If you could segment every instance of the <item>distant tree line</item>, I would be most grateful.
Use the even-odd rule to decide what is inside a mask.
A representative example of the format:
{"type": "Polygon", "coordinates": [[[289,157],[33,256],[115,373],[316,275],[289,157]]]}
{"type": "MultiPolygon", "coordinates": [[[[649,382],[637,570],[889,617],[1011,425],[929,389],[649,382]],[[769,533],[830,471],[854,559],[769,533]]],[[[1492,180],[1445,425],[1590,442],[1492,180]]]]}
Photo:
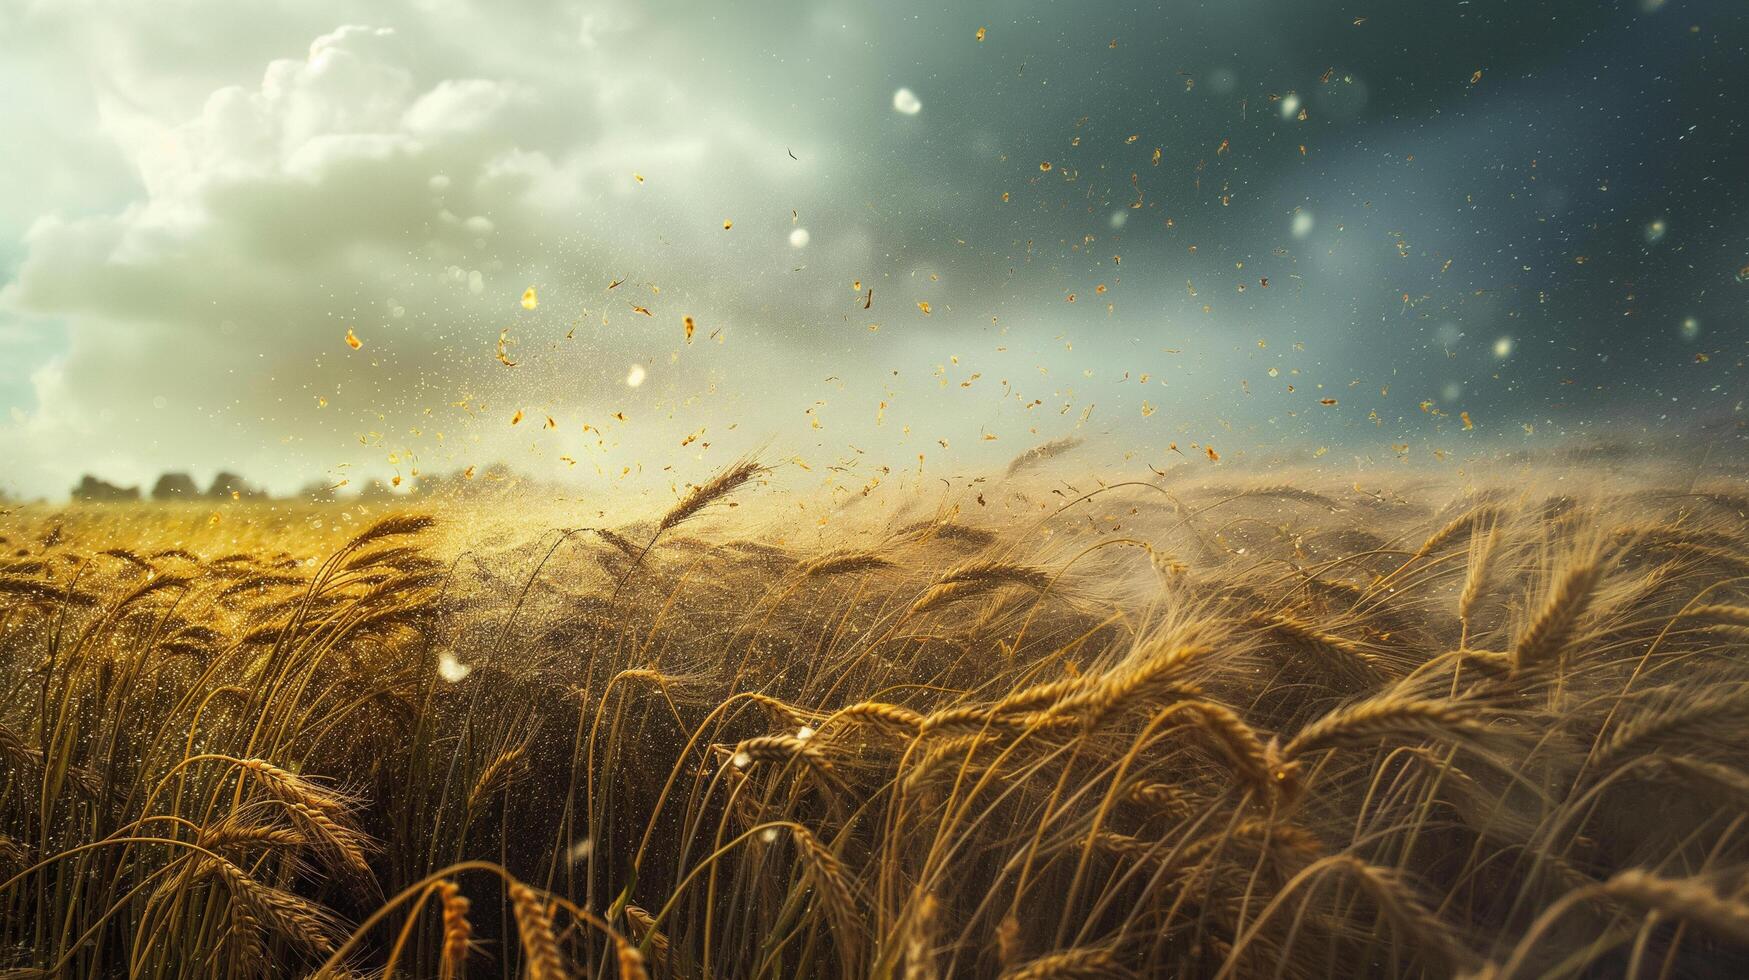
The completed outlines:
{"type": "Polygon", "coordinates": [[[159,477],[148,494],[143,494],[139,486],[120,486],[89,474],[84,475],[71,492],[72,499],[79,501],[115,501],[138,500],[147,495],[150,499],[164,501],[210,499],[266,499],[266,492],[248,483],[242,476],[229,472],[219,472],[204,492],[187,472],[166,472],[159,477]]]}
{"type": "MultiPolygon", "coordinates": [[[[533,487],[504,464],[498,463],[483,468],[477,473],[471,468],[448,475],[426,473],[401,487],[375,478],[357,485],[316,481],[301,487],[293,498],[317,501],[337,500],[353,497],[368,500],[381,500],[413,494],[424,496],[473,496],[505,492],[518,487],[526,489],[533,487]]],[[[73,501],[90,502],[136,501],[144,499],[159,501],[230,500],[265,500],[270,494],[232,472],[220,472],[204,491],[187,472],[165,472],[147,492],[139,486],[121,486],[86,473],[71,491],[73,501]]]]}

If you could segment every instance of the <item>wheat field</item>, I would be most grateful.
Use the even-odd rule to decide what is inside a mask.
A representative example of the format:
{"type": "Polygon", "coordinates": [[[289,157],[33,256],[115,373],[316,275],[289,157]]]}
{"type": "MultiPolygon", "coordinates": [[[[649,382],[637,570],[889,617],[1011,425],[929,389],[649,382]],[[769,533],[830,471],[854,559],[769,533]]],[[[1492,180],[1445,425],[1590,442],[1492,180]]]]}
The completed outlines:
{"type": "Polygon", "coordinates": [[[215,524],[210,507],[139,504],[14,508],[0,527],[0,977],[1003,977],[1677,977],[1749,975],[1749,496],[1730,474],[1576,459],[1466,474],[1282,475],[1269,484],[1183,475],[1069,484],[1040,474],[1057,460],[1023,457],[971,497],[882,514],[847,509],[822,530],[757,506],[778,477],[751,460],[697,478],[665,513],[612,515],[600,527],[503,504],[245,505],[215,524]]]}

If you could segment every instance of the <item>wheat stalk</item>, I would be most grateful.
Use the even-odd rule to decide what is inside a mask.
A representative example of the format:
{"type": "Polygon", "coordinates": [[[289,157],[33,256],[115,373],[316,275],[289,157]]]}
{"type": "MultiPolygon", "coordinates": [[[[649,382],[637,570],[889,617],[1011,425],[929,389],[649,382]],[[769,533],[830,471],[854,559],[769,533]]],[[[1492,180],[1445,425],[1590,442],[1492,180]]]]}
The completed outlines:
{"type": "Polygon", "coordinates": [[[381,519],[352,539],[346,546],[341,549],[342,553],[353,552],[372,542],[387,538],[417,534],[429,529],[437,524],[435,518],[427,515],[395,514],[381,519]]]}
{"type": "Polygon", "coordinates": [[[1554,662],[1566,651],[1577,623],[1589,606],[1604,570],[1603,563],[1596,558],[1579,560],[1564,573],[1545,601],[1539,613],[1522,634],[1512,651],[1514,669],[1521,672],[1554,662]]]}
{"type": "Polygon", "coordinates": [[[270,925],[281,935],[325,957],[335,951],[338,922],[332,913],[316,904],[284,890],[261,883],[229,860],[215,856],[206,858],[202,864],[203,871],[213,872],[223,881],[234,902],[241,903],[252,919],[270,925]]]}
{"type": "Polygon", "coordinates": [[[694,487],[662,516],[655,531],[656,536],[696,516],[709,506],[726,498],[755,477],[764,472],[764,468],[753,459],[747,458],[732,464],[704,483],[694,487]]]}
{"type": "Polygon", "coordinates": [[[1049,586],[1052,576],[1048,570],[1024,564],[994,560],[977,560],[962,564],[944,573],[911,607],[911,613],[917,614],[1006,585],[1018,585],[1041,591],[1049,586]]]}
{"type": "Polygon", "coordinates": [[[1489,505],[1482,505],[1459,515],[1431,534],[1415,552],[1411,558],[1421,558],[1440,550],[1459,536],[1469,531],[1478,524],[1490,522],[1496,519],[1500,513],[1499,508],[1489,505]]]}
{"type": "Polygon", "coordinates": [[[1723,896],[1711,886],[1697,878],[1675,879],[1659,877],[1641,869],[1629,869],[1616,874],[1601,887],[1604,892],[1612,897],[1651,909],[1668,916],[1693,923],[1737,943],[1749,945],[1749,904],[1737,898],[1723,896]]]}
{"type": "Polygon", "coordinates": [[[1341,636],[1319,629],[1316,625],[1286,613],[1254,613],[1251,618],[1252,622],[1303,648],[1322,655],[1340,671],[1365,683],[1376,685],[1382,679],[1383,673],[1375,657],[1360,644],[1341,636]]]}
{"type": "Polygon", "coordinates": [[[656,928],[656,919],[648,912],[639,906],[628,904],[624,909],[625,916],[639,942],[649,947],[654,956],[654,960],[663,973],[671,975],[678,973],[669,939],[656,928]]]}
{"type": "Polygon", "coordinates": [[[936,922],[939,912],[939,904],[933,895],[924,894],[920,901],[916,902],[907,922],[904,945],[903,980],[939,980],[940,975],[934,949],[936,922]]]}
{"type": "Polygon", "coordinates": [[[1359,884],[1400,930],[1420,939],[1445,963],[1452,967],[1461,968],[1474,963],[1477,959],[1462,941],[1455,928],[1433,912],[1394,870],[1371,864],[1350,855],[1339,855],[1331,859],[1333,868],[1346,872],[1352,880],[1359,884]]]}
{"type": "Polygon", "coordinates": [[[527,748],[526,744],[517,744],[499,753],[481,772],[470,791],[467,802],[468,812],[473,812],[491,797],[507,789],[515,780],[518,770],[523,766],[527,748]]]}
{"type": "Polygon", "coordinates": [[[1121,966],[1109,950],[1095,947],[1079,947],[1042,956],[1000,974],[1001,980],[1104,980],[1133,976],[1131,972],[1121,966]]]}
{"type": "Polygon", "coordinates": [[[796,576],[802,579],[847,574],[878,568],[892,567],[893,563],[885,557],[872,551],[846,550],[827,553],[806,562],[797,569],[796,576]]]}
{"type": "Polygon", "coordinates": [[[847,960],[854,958],[852,945],[860,930],[855,898],[842,862],[812,832],[797,823],[788,827],[804,858],[805,878],[825,907],[828,916],[834,924],[835,943],[847,960]]]}
{"type": "Polygon", "coordinates": [[[1498,524],[1490,523],[1487,528],[1486,533],[1482,533],[1479,526],[1472,532],[1467,564],[1465,581],[1460,591],[1458,606],[1459,619],[1467,627],[1482,596],[1487,583],[1492,561],[1502,539],[1502,535],[1498,524]]]}
{"type": "Polygon", "coordinates": [[[1475,719],[1473,709],[1453,702],[1407,698],[1397,695],[1385,695],[1330,712],[1299,730],[1280,752],[1289,761],[1312,751],[1343,746],[1371,744],[1381,738],[1404,735],[1431,738],[1471,737],[1481,735],[1485,728],[1475,719]]]}
{"type": "Polygon", "coordinates": [[[446,880],[439,883],[438,889],[442,910],[443,938],[441,953],[442,968],[446,976],[455,976],[463,969],[471,949],[473,931],[469,916],[471,904],[458,885],[451,881],[446,880]]]}
{"type": "Polygon", "coordinates": [[[508,887],[529,980],[567,980],[568,976],[560,952],[550,904],[529,887],[519,882],[512,882],[508,887]]]}
{"type": "Polygon", "coordinates": [[[619,980],[648,980],[648,974],[643,956],[638,947],[617,936],[614,939],[619,980]]]}

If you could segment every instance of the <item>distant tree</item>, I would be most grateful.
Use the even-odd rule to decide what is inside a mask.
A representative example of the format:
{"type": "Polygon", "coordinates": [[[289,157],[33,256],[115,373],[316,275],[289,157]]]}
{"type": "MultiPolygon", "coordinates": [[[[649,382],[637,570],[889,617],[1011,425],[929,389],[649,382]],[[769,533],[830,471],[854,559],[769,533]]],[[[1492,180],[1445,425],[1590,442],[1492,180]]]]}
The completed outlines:
{"type": "Polygon", "coordinates": [[[249,484],[242,476],[226,471],[222,471],[216,475],[207,492],[208,498],[223,499],[237,498],[242,499],[259,499],[266,495],[264,491],[249,484]]]}
{"type": "Polygon", "coordinates": [[[73,500],[92,502],[107,501],[137,500],[141,497],[139,486],[122,487],[97,478],[89,474],[85,474],[71,492],[73,500]]]}
{"type": "Polygon", "coordinates": [[[305,484],[298,490],[296,495],[298,499],[320,502],[335,500],[336,494],[333,484],[325,480],[315,480],[305,484]]]}
{"type": "Polygon", "coordinates": [[[201,495],[198,486],[189,474],[180,472],[171,473],[167,472],[159,477],[151,492],[151,497],[156,500],[184,500],[197,498],[201,495]]]}

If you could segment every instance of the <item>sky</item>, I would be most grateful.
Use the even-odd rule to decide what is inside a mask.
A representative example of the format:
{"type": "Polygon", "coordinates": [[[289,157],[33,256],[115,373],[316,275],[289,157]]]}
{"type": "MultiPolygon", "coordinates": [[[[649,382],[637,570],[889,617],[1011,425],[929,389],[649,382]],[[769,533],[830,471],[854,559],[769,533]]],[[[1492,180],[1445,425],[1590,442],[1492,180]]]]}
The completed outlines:
{"type": "Polygon", "coordinates": [[[752,450],[840,494],[994,465],[1050,439],[1083,438],[1115,466],[1209,465],[1253,471],[1301,457],[1425,462],[1570,440],[1691,441],[1740,425],[1749,305],[1749,8],[1733,0],[1366,3],[893,3],[237,0],[0,0],[0,305],[0,491],[59,498],[84,474],[148,487],[160,471],[237,472],[275,491],[451,473],[501,463],[585,497],[667,493],[752,450]]]}

